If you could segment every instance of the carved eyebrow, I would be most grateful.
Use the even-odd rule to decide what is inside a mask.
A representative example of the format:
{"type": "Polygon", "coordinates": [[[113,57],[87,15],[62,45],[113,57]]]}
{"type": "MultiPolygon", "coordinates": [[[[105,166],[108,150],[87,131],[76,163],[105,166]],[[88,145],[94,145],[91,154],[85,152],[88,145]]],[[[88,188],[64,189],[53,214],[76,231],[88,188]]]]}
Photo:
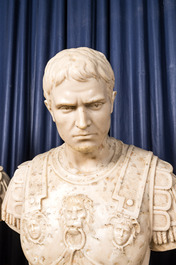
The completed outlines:
{"type": "Polygon", "coordinates": [[[68,107],[76,107],[77,105],[76,104],[66,103],[60,103],[56,105],[56,108],[61,108],[65,106],[68,107]]]}
{"type": "MultiPolygon", "coordinates": [[[[104,103],[107,101],[103,98],[95,99],[97,98],[93,99],[89,101],[84,102],[83,104],[88,105],[96,103],[104,103]]],[[[77,103],[73,104],[75,103],[62,102],[60,104],[59,102],[56,106],[57,109],[58,107],[58,109],[65,106],[71,107],[75,108],[73,107],[77,107],[77,103]]]]}
{"type": "Polygon", "coordinates": [[[86,102],[83,104],[87,105],[95,103],[104,103],[107,101],[103,98],[101,99],[94,99],[86,102]]]}

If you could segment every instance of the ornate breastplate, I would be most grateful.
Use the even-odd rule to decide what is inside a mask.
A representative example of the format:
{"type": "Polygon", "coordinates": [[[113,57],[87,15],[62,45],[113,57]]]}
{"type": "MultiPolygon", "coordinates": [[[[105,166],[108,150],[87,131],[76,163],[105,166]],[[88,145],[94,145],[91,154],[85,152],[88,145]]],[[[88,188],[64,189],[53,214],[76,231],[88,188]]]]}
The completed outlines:
{"type": "Polygon", "coordinates": [[[122,155],[116,164],[112,164],[104,173],[95,174],[87,178],[83,176],[74,178],[74,176],[65,171],[57,161],[57,150],[47,155],[43,160],[42,165],[38,161],[34,161],[28,172],[28,179],[26,187],[25,203],[21,223],[21,239],[22,247],[30,265],[59,265],[63,264],[74,265],[98,265],[102,264],[107,265],[124,265],[128,264],[135,265],[141,264],[148,249],[150,237],[150,233],[148,207],[148,203],[141,204],[142,199],[148,194],[145,191],[149,167],[152,154],[148,152],[142,153],[143,161],[138,153],[133,147],[128,148],[124,146],[122,155]],[[130,172],[138,176],[138,181],[133,175],[129,176],[130,172]],[[144,227],[140,224],[144,222],[148,225],[144,227]],[[134,184],[130,187],[131,181],[134,184]]]}

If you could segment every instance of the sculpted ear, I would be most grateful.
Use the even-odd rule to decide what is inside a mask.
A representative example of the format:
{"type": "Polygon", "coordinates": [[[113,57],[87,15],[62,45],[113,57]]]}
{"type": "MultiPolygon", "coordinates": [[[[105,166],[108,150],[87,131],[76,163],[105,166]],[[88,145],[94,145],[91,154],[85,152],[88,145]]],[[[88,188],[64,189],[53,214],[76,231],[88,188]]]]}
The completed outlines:
{"type": "Polygon", "coordinates": [[[113,111],[114,102],[117,92],[116,91],[113,91],[111,101],[111,114],[113,111]]]}
{"type": "Polygon", "coordinates": [[[51,115],[54,122],[55,122],[55,120],[52,109],[51,108],[51,104],[49,104],[47,100],[44,100],[44,103],[51,115]]]}

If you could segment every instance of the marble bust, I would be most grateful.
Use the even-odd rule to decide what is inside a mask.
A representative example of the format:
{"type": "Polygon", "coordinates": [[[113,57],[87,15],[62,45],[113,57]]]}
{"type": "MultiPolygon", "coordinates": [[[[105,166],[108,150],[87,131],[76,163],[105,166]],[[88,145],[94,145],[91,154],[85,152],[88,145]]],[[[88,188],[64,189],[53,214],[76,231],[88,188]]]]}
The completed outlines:
{"type": "Polygon", "coordinates": [[[108,136],[111,115],[116,94],[113,90],[114,84],[114,73],[109,63],[103,54],[97,51],[85,47],[80,48],[64,50],[55,55],[46,65],[43,81],[45,104],[50,113],[64,144],[45,153],[37,156],[32,160],[21,164],[16,171],[8,187],[2,206],[2,219],[14,230],[20,233],[22,249],[30,265],[79,265],[149,265],[150,250],[164,251],[176,248],[176,181],[171,165],[155,156],[150,152],[122,142],[108,136]]]}

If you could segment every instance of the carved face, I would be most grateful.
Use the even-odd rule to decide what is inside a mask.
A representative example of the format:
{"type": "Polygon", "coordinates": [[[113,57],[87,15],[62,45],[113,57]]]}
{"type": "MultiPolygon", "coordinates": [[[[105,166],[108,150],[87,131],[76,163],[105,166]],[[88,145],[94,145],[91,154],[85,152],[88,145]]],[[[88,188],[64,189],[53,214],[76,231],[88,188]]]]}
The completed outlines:
{"type": "Polygon", "coordinates": [[[28,228],[28,230],[31,237],[31,238],[36,239],[38,239],[39,238],[41,234],[41,230],[40,225],[37,221],[33,220],[29,223],[28,228]]]}
{"type": "Polygon", "coordinates": [[[120,223],[116,223],[114,227],[113,233],[113,237],[116,244],[120,246],[124,245],[128,240],[130,236],[132,231],[131,232],[131,228],[128,225],[120,223]]]}
{"type": "Polygon", "coordinates": [[[110,117],[112,110],[113,101],[115,96],[115,91],[112,95],[112,100],[110,100],[109,92],[106,83],[102,80],[90,79],[86,82],[80,82],[73,80],[66,80],[58,86],[53,88],[51,94],[51,107],[48,106],[50,112],[56,124],[59,133],[61,137],[65,142],[68,145],[73,149],[82,152],[91,152],[98,147],[102,145],[108,133],[110,126],[110,117]]]}
{"type": "Polygon", "coordinates": [[[81,228],[83,225],[83,221],[86,217],[86,210],[83,204],[83,203],[79,202],[81,203],[77,202],[79,203],[68,203],[64,214],[66,222],[67,227],[72,227],[81,228]]]}

